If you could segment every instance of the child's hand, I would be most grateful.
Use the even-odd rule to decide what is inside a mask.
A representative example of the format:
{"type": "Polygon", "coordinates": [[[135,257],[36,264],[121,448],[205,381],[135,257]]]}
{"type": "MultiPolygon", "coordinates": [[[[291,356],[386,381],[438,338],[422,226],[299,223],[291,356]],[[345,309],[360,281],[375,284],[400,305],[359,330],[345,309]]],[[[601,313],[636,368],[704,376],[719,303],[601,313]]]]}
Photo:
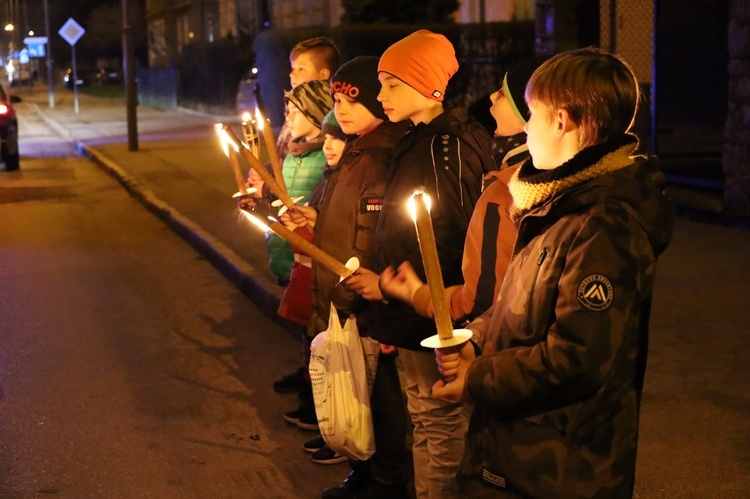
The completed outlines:
{"type": "Polygon", "coordinates": [[[279,221],[287,228],[293,232],[298,226],[292,219],[290,215],[291,210],[287,210],[279,217],[279,221]]]}
{"type": "Polygon", "coordinates": [[[358,294],[367,300],[372,301],[378,301],[383,300],[383,296],[378,285],[379,275],[367,269],[360,267],[349,277],[345,281],[346,285],[358,294]]]}
{"type": "Polygon", "coordinates": [[[242,195],[237,197],[237,204],[239,209],[244,209],[253,210],[256,205],[255,201],[252,196],[253,195],[242,195]]]}
{"type": "Polygon", "coordinates": [[[263,187],[265,183],[262,178],[257,172],[255,168],[251,168],[249,172],[247,181],[246,186],[249,188],[256,188],[255,197],[261,197],[262,193],[263,187]]]}
{"type": "Polygon", "coordinates": [[[399,266],[398,271],[394,271],[393,267],[389,266],[383,272],[380,277],[379,285],[383,295],[387,298],[397,299],[413,305],[413,297],[417,290],[424,284],[420,279],[413,267],[407,260],[399,266]]]}
{"type": "Polygon", "coordinates": [[[397,351],[397,347],[390,345],[379,343],[380,350],[381,354],[387,355],[395,353],[397,351]]]}
{"type": "Polygon", "coordinates": [[[438,369],[443,379],[439,380],[433,385],[432,392],[433,397],[451,400],[457,402],[463,401],[468,403],[468,400],[463,399],[467,372],[469,367],[475,358],[475,352],[474,347],[470,341],[456,347],[435,350],[438,369]],[[451,379],[446,383],[445,379],[451,379]]]}
{"type": "Polygon", "coordinates": [[[295,205],[293,208],[287,211],[292,222],[300,227],[305,227],[312,232],[318,215],[317,210],[308,206],[303,206],[295,205]]]}

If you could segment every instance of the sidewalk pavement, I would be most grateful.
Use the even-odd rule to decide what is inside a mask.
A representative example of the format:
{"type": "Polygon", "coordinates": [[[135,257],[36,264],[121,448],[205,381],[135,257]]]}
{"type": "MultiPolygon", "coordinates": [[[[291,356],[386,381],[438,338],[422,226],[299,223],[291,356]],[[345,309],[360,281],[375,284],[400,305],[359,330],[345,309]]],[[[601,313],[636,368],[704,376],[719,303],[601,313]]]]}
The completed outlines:
{"type": "MultiPolygon", "coordinates": [[[[716,194],[670,188],[669,192],[681,212],[671,245],[660,260],[654,296],[648,369],[642,407],[635,497],[745,497],[750,487],[750,380],[750,309],[746,291],[750,276],[750,234],[748,221],[726,217],[716,194]]],[[[20,95],[26,100],[18,105],[19,114],[35,112],[114,177],[139,200],[191,244],[270,316],[274,317],[283,288],[276,283],[269,269],[263,234],[239,218],[233,196],[237,186],[212,126],[219,120],[239,128],[238,118],[208,116],[184,111],[163,111],[144,106],[138,108],[139,151],[128,151],[125,106],[122,99],[103,99],[80,95],[79,114],[74,114],[71,91],[57,91],[55,108],[49,108],[47,94],[20,95]]]]}

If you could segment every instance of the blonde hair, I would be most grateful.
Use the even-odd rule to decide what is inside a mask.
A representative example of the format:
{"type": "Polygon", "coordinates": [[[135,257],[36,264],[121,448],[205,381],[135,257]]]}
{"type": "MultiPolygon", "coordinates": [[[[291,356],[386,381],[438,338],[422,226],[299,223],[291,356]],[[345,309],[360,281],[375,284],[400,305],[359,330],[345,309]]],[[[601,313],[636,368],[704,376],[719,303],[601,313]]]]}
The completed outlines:
{"type": "Polygon", "coordinates": [[[632,69],[628,63],[619,57],[596,48],[590,47],[556,55],[541,65],[532,75],[526,88],[525,97],[527,102],[545,105],[552,111],[565,110],[581,131],[580,146],[586,147],[608,141],[628,131],[633,124],[640,97],[638,82],[632,69]]]}
{"type": "Polygon", "coordinates": [[[328,69],[332,75],[338,68],[340,60],[340,55],[337,47],[332,39],[321,36],[301,41],[294,46],[290,53],[290,60],[293,61],[300,55],[307,52],[318,70],[328,69]]]}

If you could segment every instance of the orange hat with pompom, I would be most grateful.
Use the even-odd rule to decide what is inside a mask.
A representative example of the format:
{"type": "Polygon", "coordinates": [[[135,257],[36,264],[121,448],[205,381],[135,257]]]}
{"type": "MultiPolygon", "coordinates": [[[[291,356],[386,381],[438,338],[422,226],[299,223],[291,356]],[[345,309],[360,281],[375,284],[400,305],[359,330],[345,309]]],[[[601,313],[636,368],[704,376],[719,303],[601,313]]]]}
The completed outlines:
{"type": "Polygon", "coordinates": [[[378,66],[378,72],[386,72],[405,82],[426,97],[442,103],[449,79],[455,74],[459,66],[453,45],[445,36],[423,29],[415,32],[390,46],[381,56],[378,66]]]}

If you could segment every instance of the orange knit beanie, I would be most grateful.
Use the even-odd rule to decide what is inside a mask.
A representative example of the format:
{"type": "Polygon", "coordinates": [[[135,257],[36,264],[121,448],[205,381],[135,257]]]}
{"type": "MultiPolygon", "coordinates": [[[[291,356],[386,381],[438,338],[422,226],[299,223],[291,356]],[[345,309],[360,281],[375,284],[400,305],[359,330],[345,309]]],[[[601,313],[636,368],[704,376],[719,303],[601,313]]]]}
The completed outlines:
{"type": "Polygon", "coordinates": [[[378,72],[386,72],[405,82],[426,97],[442,103],[449,79],[455,74],[459,66],[453,45],[445,36],[422,29],[415,32],[390,46],[381,56],[378,66],[378,72]]]}

